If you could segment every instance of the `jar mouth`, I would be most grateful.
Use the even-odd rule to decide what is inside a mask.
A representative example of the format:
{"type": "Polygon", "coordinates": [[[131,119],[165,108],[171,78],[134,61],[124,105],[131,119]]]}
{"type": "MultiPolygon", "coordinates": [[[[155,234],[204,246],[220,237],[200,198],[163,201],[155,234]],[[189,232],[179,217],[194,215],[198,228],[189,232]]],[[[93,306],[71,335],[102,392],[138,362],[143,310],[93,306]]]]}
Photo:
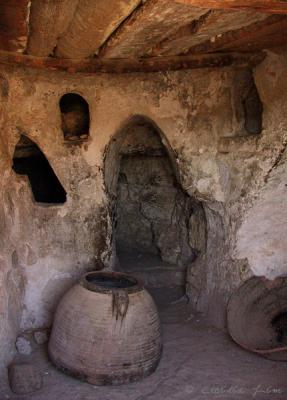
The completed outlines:
{"type": "Polygon", "coordinates": [[[134,277],[130,275],[118,272],[91,272],[86,274],[85,274],[81,282],[84,287],[89,290],[94,291],[100,291],[109,292],[115,290],[122,289],[131,292],[138,290],[140,286],[138,280],[134,277]]]}
{"type": "Polygon", "coordinates": [[[277,342],[286,344],[287,340],[287,312],[285,308],[284,310],[279,313],[276,314],[273,318],[271,322],[272,327],[274,330],[276,334],[277,338],[277,342]]]}

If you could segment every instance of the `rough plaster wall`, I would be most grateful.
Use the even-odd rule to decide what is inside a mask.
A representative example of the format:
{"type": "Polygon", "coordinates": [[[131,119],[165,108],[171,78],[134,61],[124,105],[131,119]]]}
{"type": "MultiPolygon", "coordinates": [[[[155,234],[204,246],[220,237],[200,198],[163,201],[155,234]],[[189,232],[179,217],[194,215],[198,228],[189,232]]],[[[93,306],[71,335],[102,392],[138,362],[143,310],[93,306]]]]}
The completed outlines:
{"type": "Polygon", "coordinates": [[[14,68],[2,69],[3,80],[9,82],[9,92],[1,103],[1,174],[0,178],[1,196],[6,196],[0,207],[2,229],[0,243],[1,265],[1,312],[3,316],[0,344],[3,348],[2,359],[7,360],[13,349],[12,344],[18,329],[27,329],[49,324],[57,299],[78,277],[84,270],[112,265],[110,220],[107,216],[108,204],[103,178],[103,163],[105,150],[112,137],[131,116],[138,114],[146,116],[156,123],[165,135],[175,153],[181,182],[188,193],[203,202],[208,230],[207,251],[190,266],[187,285],[189,295],[198,308],[212,314],[216,323],[223,318],[224,305],[231,291],[251,273],[245,258],[237,260],[231,257],[236,242],[235,235],[247,207],[256,194],[280,152],[286,131],[280,110],[273,108],[272,103],[277,94],[275,82],[279,82],[284,65],[275,54],[271,56],[256,70],[256,78],[265,108],[263,133],[260,139],[243,142],[223,153],[218,152],[221,137],[234,137],[238,126],[232,105],[232,84],[238,71],[230,69],[185,71],[160,74],[100,75],[92,77],[14,68]],[[67,201],[64,205],[46,207],[34,203],[26,178],[15,175],[11,168],[13,151],[21,133],[28,135],[43,151],[67,192],[67,201]],[[64,145],[58,103],[61,96],[68,91],[78,92],[89,102],[91,116],[90,141],[80,146],[64,145]],[[16,269],[12,268],[12,254],[15,261],[16,269]],[[15,273],[17,279],[7,279],[15,273]]]}
{"type": "Polygon", "coordinates": [[[286,149],[278,166],[271,172],[266,184],[261,191],[254,205],[248,212],[238,233],[237,252],[237,256],[242,258],[247,257],[253,273],[260,276],[264,275],[271,279],[281,275],[287,274],[287,223],[287,209],[286,205],[287,187],[287,152],[286,149]]]}
{"type": "MultiPolygon", "coordinates": [[[[24,280],[17,256],[13,251],[13,246],[10,237],[10,223],[13,223],[14,211],[14,204],[7,188],[9,185],[9,173],[7,173],[6,166],[8,162],[6,150],[7,150],[6,143],[0,135],[0,169],[1,173],[0,210],[0,310],[0,317],[1,321],[0,328],[0,381],[4,367],[10,360],[14,352],[14,343],[15,337],[19,329],[22,305],[24,286],[24,280]]],[[[9,93],[9,83],[6,78],[0,75],[0,128],[2,132],[5,127],[5,116],[7,113],[7,104],[9,93]]]]}
{"type": "Polygon", "coordinates": [[[287,101],[286,97],[287,87],[287,56],[270,54],[269,61],[260,66],[256,71],[257,82],[265,108],[264,122],[266,135],[272,132],[272,136],[264,139],[266,149],[270,152],[269,146],[274,146],[282,140],[278,141],[278,136],[284,138],[278,158],[273,160],[270,169],[265,175],[266,182],[258,193],[256,200],[245,216],[238,232],[235,252],[235,256],[239,258],[247,257],[251,269],[255,275],[265,275],[271,279],[287,273],[287,215],[286,198],[287,190],[286,186],[287,180],[287,154],[286,150],[287,136],[287,101]],[[262,75],[269,79],[261,79],[262,75]],[[273,142],[269,141],[273,137],[273,142]]]}
{"type": "Polygon", "coordinates": [[[57,105],[62,91],[71,90],[71,86],[60,88],[57,81],[48,86],[45,78],[38,84],[30,83],[32,74],[5,71],[1,83],[1,90],[5,92],[5,86],[8,81],[9,91],[2,99],[1,128],[1,237],[0,242],[1,272],[1,322],[0,340],[1,352],[1,362],[11,358],[17,333],[21,330],[49,325],[55,305],[62,294],[87,269],[101,268],[104,261],[108,226],[107,212],[101,194],[103,190],[96,177],[100,173],[97,166],[88,166],[81,155],[82,149],[78,147],[63,146],[60,112],[57,105]],[[36,142],[45,154],[56,173],[69,193],[67,202],[62,206],[45,206],[34,202],[27,177],[16,175],[11,168],[14,149],[21,133],[25,133],[36,142]],[[55,103],[45,108],[51,97],[57,98],[55,103]]]}
{"type": "MultiPolygon", "coordinates": [[[[199,258],[188,276],[188,290],[196,300],[198,308],[208,312],[211,319],[217,324],[222,319],[221,324],[224,324],[225,312],[225,306],[232,291],[250,276],[254,274],[272,276],[266,267],[270,262],[266,260],[262,265],[262,244],[267,252],[275,243],[277,234],[275,224],[263,245],[261,233],[263,229],[260,219],[263,215],[260,204],[264,204],[266,222],[271,227],[274,221],[277,222],[284,203],[282,185],[283,173],[273,171],[277,178],[275,183],[272,171],[276,166],[286,146],[287,137],[286,124],[286,55],[270,53],[265,61],[254,72],[255,79],[264,108],[263,121],[263,130],[261,136],[240,137],[235,140],[231,138],[227,147],[223,152],[219,141],[217,158],[226,174],[229,189],[224,202],[207,201],[205,208],[208,224],[208,240],[207,251],[203,258],[199,258]],[[275,191],[280,196],[278,214],[270,202],[268,212],[265,193],[271,190],[275,191]],[[254,228],[250,226],[256,222],[258,226],[257,235],[254,237],[254,228]],[[248,247],[244,236],[248,232],[248,247]],[[205,267],[206,274],[202,276],[205,267]],[[251,208],[254,203],[256,208],[251,208]],[[242,223],[242,228],[237,234],[242,223]]],[[[282,239],[281,244],[277,243],[276,248],[279,248],[279,254],[274,255],[272,269],[273,277],[286,271],[286,248],[282,239]]],[[[280,223],[280,229],[283,237],[285,231],[284,224],[280,223]]]]}

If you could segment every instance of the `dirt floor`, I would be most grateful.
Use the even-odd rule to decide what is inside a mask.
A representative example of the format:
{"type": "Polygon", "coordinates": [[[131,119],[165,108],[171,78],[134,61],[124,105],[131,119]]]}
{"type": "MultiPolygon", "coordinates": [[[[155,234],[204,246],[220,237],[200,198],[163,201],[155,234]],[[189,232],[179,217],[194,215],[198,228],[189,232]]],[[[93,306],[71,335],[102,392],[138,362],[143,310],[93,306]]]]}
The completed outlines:
{"type": "Polygon", "coordinates": [[[40,346],[27,359],[37,365],[43,374],[44,385],[41,390],[25,396],[17,396],[10,393],[6,385],[0,394],[0,400],[8,399],[23,400],[121,400],[191,400],[232,399],[287,400],[287,363],[270,361],[243,350],[233,343],[226,333],[209,326],[201,315],[194,315],[183,299],[161,310],[161,316],[163,327],[164,349],[160,365],[154,374],[140,382],[122,386],[106,387],[97,387],[77,380],[65,375],[54,368],[47,358],[45,346],[40,346]]]}

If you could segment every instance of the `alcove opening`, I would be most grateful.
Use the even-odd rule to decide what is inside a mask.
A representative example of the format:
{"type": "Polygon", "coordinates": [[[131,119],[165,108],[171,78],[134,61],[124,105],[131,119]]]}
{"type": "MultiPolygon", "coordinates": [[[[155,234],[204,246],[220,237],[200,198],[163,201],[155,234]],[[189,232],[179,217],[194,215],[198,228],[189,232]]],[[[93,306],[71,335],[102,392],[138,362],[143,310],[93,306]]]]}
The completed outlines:
{"type": "Polygon", "coordinates": [[[277,341],[280,343],[287,343],[287,311],[284,311],[280,313],[272,320],[272,325],[276,332],[277,336],[277,341]]]}
{"type": "Polygon", "coordinates": [[[263,106],[256,86],[252,73],[249,79],[249,85],[242,103],[243,104],[244,114],[245,121],[244,126],[245,129],[248,134],[260,134],[262,131],[262,122],[263,106]]]}
{"type": "Polygon", "coordinates": [[[89,134],[90,119],[89,106],[87,102],[83,97],[78,94],[74,93],[67,93],[61,97],[59,105],[60,105],[61,116],[62,124],[62,129],[65,141],[69,141],[73,142],[82,141],[88,138],[89,134]]]}
{"type": "Polygon", "coordinates": [[[253,135],[257,135],[261,134],[263,127],[263,113],[264,109],[263,104],[261,101],[252,70],[248,68],[239,71],[235,74],[234,79],[233,93],[234,101],[234,107],[238,124],[238,130],[237,134],[241,136],[253,135]]]}
{"type": "Polygon", "coordinates": [[[114,231],[114,245],[118,262],[118,268],[125,272],[131,273],[142,280],[148,288],[173,288],[175,296],[184,294],[186,267],[191,264],[205,247],[205,217],[203,209],[200,203],[186,193],[180,185],[174,154],[166,139],[153,122],[143,116],[134,116],[120,131],[112,140],[105,159],[105,176],[107,188],[111,196],[113,225],[114,231]]]}
{"type": "Polygon", "coordinates": [[[66,192],[53,170],[44,154],[36,144],[25,135],[21,135],[20,139],[16,145],[13,157],[13,165],[12,167],[15,172],[20,175],[27,175],[35,201],[40,203],[55,204],[63,204],[66,200],[66,192]]]}

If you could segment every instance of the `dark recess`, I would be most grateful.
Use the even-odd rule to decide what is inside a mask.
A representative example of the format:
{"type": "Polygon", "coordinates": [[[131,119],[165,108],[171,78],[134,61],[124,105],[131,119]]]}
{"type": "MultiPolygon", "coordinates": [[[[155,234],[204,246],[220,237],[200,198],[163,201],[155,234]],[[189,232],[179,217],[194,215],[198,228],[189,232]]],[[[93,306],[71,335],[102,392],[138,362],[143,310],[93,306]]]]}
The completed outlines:
{"type": "Polygon", "coordinates": [[[66,192],[53,170],[45,156],[37,145],[27,137],[21,134],[21,138],[15,148],[13,159],[13,170],[18,174],[23,175],[27,175],[29,180],[35,201],[40,203],[57,204],[65,203],[66,199],[66,192]]]}
{"type": "Polygon", "coordinates": [[[89,106],[85,99],[81,96],[77,94],[73,93],[67,93],[61,97],[60,102],[60,106],[62,121],[62,128],[65,140],[68,141],[76,141],[83,140],[87,138],[89,134],[90,117],[89,110],[89,106]]]}
{"type": "Polygon", "coordinates": [[[135,279],[129,277],[116,275],[108,274],[98,274],[100,273],[92,274],[93,273],[86,275],[86,280],[90,283],[101,286],[107,288],[126,288],[134,286],[138,283],[135,279]]]}
{"type": "Polygon", "coordinates": [[[245,130],[250,134],[260,134],[262,131],[262,122],[263,106],[259,96],[259,94],[253,78],[252,76],[251,86],[248,91],[246,96],[243,101],[243,106],[245,118],[245,130]]]}
{"type": "Polygon", "coordinates": [[[272,325],[275,330],[277,334],[277,339],[279,343],[286,343],[287,337],[287,312],[285,311],[276,316],[272,321],[272,325]]]}

